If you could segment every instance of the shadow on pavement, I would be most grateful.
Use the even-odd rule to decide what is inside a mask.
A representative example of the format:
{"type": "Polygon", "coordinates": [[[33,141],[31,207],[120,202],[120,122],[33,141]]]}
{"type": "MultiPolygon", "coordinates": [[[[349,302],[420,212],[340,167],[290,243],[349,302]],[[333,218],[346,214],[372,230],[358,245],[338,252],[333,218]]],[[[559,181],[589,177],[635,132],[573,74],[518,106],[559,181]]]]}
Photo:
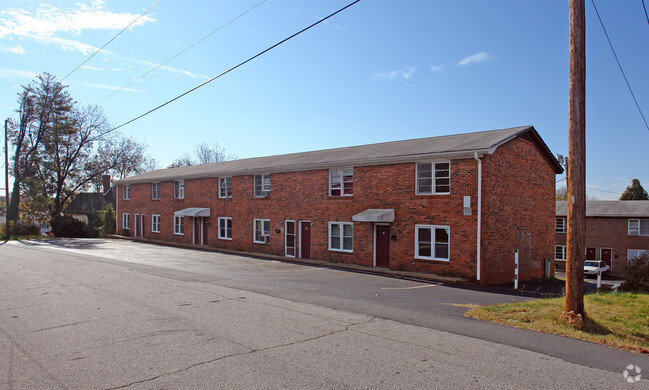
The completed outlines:
{"type": "Polygon", "coordinates": [[[22,244],[30,246],[53,246],[71,249],[91,249],[96,248],[100,245],[101,241],[97,241],[97,239],[61,238],[52,238],[54,239],[34,240],[17,240],[22,244]]]}

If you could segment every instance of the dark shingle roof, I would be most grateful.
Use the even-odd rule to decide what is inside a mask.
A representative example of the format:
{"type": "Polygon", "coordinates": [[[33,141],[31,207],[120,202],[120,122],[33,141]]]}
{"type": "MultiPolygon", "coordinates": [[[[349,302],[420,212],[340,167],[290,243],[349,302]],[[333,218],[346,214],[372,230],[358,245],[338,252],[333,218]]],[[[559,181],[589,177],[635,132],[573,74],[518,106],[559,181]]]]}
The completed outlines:
{"type": "MultiPolygon", "coordinates": [[[[586,201],[586,217],[635,217],[642,218],[649,217],[649,201],[619,201],[586,201]]],[[[556,201],[556,216],[567,216],[567,201],[556,201]]]]}

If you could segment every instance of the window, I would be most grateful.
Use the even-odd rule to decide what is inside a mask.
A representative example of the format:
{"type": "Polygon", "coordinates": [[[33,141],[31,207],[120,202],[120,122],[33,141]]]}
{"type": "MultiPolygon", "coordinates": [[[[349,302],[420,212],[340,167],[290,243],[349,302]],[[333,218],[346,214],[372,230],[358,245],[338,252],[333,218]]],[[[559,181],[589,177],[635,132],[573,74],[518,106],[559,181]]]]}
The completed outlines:
{"type": "Polygon", "coordinates": [[[160,233],[160,215],[156,214],[153,214],[152,217],[152,226],[151,231],[156,233],[160,233]]]}
{"type": "Polygon", "coordinates": [[[124,185],[123,190],[123,200],[129,200],[130,198],[130,185],[124,185]]]}
{"type": "Polygon", "coordinates": [[[329,222],[329,250],[338,251],[353,252],[353,223],[341,222],[329,222]]]}
{"type": "Polygon", "coordinates": [[[566,218],[562,217],[557,217],[555,220],[555,232],[558,233],[566,233],[567,229],[566,218]]]}
{"type": "Polygon", "coordinates": [[[629,260],[640,256],[646,253],[649,253],[649,250],[640,250],[630,249],[628,250],[627,251],[627,259],[629,260]]]}
{"type": "Polygon", "coordinates": [[[330,196],[353,196],[353,168],[348,169],[334,169],[330,170],[329,181],[329,192],[330,196]]]}
{"type": "Polygon", "coordinates": [[[179,235],[184,235],[184,221],[182,216],[174,216],[174,234],[179,235]]]}
{"type": "Polygon", "coordinates": [[[178,181],[174,181],[174,198],[177,199],[184,199],[184,180],[176,180],[178,181]]]}
{"type": "Polygon", "coordinates": [[[122,228],[125,229],[129,229],[130,221],[130,217],[129,213],[123,213],[123,224],[122,228]]]}
{"type": "Polygon", "coordinates": [[[649,219],[628,219],[628,235],[633,236],[649,236],[649,219]]]}
{"type": "Polygon", "coordinates": [[[159,182],[156,182],[152,183],[152,199],[155,200],[159,200],[160,198],[160,184],[159,182]]]}
{"type": "Polygon", "coordinates": [[[232,196],[232,177],[221,177],[223,178],[219,178],[219,198],[231,198],[232,196]]]}
{"type": "Polygon", "coordinates": [[[256,243],[269,243],[270,237],[270,219],[254,219],[254,236],[253,241],[256,243]]]}
{"type": "Polygon", "coordinates": [[[425,225],[416,225],[415,229],[415,258],[430,260],[437,260],[448,261],[450,249],[449,244],[450,228],[447,226],[425,225]]]}
{"type": "Polygon", "coordinates": [[[265,174],[261,175],[254,175],[254,197],[268,197],[271,191],[270,174],[265,174]]]}
{"type": "Polygon", "coordinates": [[[232,219],[228,217],[219,217],[218,220],[218,238],[221,239],[232,240],[232,219]]]}
{"type": "Polygon", "coordinates": [[[418,163],[416,176],[417,184],[417,194],[423,195],[444,194],[450,194],[450,162],[440,162],[438,163],[418,163]]]}
{"type": "Polygon", "coordinates": [[[566,246],[560,245],[556,245],[555,248],[555,260],[560,261],[566,261],[566,246]]]}

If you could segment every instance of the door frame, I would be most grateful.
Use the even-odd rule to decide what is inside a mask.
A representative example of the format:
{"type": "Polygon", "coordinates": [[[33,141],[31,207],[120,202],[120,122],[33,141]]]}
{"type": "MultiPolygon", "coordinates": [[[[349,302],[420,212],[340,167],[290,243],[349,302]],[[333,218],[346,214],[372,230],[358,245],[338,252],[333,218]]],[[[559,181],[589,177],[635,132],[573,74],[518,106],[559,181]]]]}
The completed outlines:
{"type": "Polygon", "coordinates": [[[609,250],[611,255],[610,256],[610,271],[612,271],[613,265],[613,249],[611,248],[600,248],[600,260],[603,261],[602,251],[605,250],[609,250]]]}
{"type": "Polygon", "coordinates": [[[140,217],[139,219],[140,214],[138,213],[136,214],[134,214],[134,232],[133,237],[137,238],[138,236],[138,226],[140,222],[140,217]]]}
{"type": "Polygon", "coordinates": [[[285,245],[285,256],[287,257],[291,257],[295,258],[297,254],[297,242],[298,238],[297,225],[295,220],[285,220],[284,231],[285,245]],[[293,253],[295,254],[291,255],[287,254],[288,244],[288,226],[289,222],[293,224],[293,234],[294,238],[293,245],[293,253]]]}
{"type": "Polygon", "coordinates": [[[388,227],[392,224],[388,223],[374,223],[373,230],[373,267],[376,267],[376,263],[377,245],[377,226],[388,226],[388,227]]]}
{"type": "Polygon", "coordinates": [[[140,237],[143,238],[144,238],[144,234],[145,230],[144,228],[145,224],[145,214],[140,214],[140,237]]]}
{"type": "MultiPolygon", "coordinates": [[[[299,258],[303,258],[303,245],[302,238],[303,240],[302,233],[302,226],[307,223],[311,226],[311,221],[307,220],[299,220],[299,225],[298,223],[299,229],[298,239],[299,241],[299,258]]],[[[309,259],[311,258],[311,252],[310,254],[311,245],[309,245],[309,259]]],[[[309,236],[310,234],[309,244],[310,244],[312,238],[312,234],[310,232],[309,236]]]]}

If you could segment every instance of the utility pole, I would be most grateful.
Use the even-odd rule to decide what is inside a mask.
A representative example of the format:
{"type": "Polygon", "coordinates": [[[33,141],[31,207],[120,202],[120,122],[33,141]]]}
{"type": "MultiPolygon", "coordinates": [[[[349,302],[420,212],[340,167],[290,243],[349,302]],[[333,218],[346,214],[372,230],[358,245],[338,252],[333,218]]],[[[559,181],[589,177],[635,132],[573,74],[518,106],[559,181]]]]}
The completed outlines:
{"type": "Polygon", "coordinates": [[[567,249],[566,292],[565,311],[585,316],[583,295],[584,287],[585,229],[585,95],[585,11],[584,0],[569,0],[570,49],[569,82],[569,160],[567,166],[567,194],[568,198],[567,225],[567,249]]]}
{"type": "Polygon", "coordinates": [[[8,180],[9,182],[8,153],[8,125],[9,119],[6,119],[5,122],[5,188],[6,193],[5,204],[5,232],[8,239],[10,238],[8,214],[9,206],[9,187],[8,180]]]}

